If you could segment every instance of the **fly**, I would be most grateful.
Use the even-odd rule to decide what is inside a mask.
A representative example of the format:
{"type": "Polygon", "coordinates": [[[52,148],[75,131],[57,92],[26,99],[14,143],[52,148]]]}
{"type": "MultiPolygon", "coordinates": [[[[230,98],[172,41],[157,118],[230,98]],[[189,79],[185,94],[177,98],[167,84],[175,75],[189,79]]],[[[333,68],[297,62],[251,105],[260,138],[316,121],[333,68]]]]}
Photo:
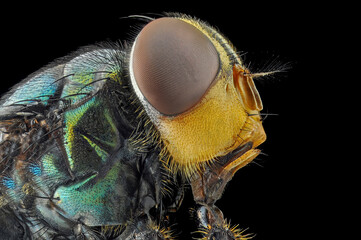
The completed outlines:
{"type": "Polygon", "coordinates": [[[216,201],[221,198],[224,188],[238,170],[253,160],[261,152],[257,147],[267,139],[261,121],[262,100],[252,79],[274,73],[251,73],[227,38],[205,22],[183,14],[169,13],[159,18],[141,17],[147,22],[134,40],[126,44],[108,42],[83,48],[44,67],[14,87],[0,99],[0,234],[5,239],[176,239],[177,232],[172,221],[183,200],[185,185],[190,185],[195,203],[194,217],[201,239],[250,239],[251,235],[226,221],[220,209],[215,206],[216,201]]]}

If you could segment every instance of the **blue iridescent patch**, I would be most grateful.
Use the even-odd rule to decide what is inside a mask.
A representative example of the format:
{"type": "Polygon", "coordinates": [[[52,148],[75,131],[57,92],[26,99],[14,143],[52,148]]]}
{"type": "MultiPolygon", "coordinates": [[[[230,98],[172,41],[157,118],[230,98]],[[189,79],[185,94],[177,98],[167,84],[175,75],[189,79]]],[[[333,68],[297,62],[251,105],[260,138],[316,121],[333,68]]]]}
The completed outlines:
{"type": "Polygon", "coordinates": [[[3,185],[10,189],[15,189],[15,183],[13,179],[9,177],[4,177],[2,180],[3,185]]]}
{"type": "Polygon", "coordinates": [[[42,172],[42,171],[39,165],[35,164],[30,164],[29,167],[29,171],[33,174],[37,176],[40,176],[42,172]]]}

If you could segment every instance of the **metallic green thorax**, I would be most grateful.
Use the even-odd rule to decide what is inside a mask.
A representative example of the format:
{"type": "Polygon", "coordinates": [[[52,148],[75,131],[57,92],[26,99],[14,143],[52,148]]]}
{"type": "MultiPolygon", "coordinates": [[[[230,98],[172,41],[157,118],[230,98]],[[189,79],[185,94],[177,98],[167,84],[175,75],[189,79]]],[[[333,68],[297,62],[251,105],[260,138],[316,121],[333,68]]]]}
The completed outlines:
{"type": "MultiPolygon", "coordinates": [[[[123,72],[127,56],[126,51],[119,46],[109,46],[105,48],[88,48],[74,54],[74,57],[57,61],[26,79],[0,100],[0,128],[3,133],[0,136],[1,164],[0,175],[0,208],[9,209],[9,214],[6,218],[20,218],[28,221],[27,227],[33,236],[48,239],[60,233],[66,236],[73,236],[76,229],[88,228],[79,232],[87,232],[88,236],[95,236],[100,233],[89,231],[90,227],[119,225],[126,226],[149,214],[151,208],[157,208],[161,203],[161,196],[160,192],[162,184],[161,164],[158,158],[159,152],[150,130],[145,129],[144,119],[138,111],[138,105],[129,87],[127,77],[123,72]],[[13,216],[11,210],[17,208],[17,217],[13,216]]],[[[21,233],[14,233],[13,237],[19,237],[21,233]]]]}

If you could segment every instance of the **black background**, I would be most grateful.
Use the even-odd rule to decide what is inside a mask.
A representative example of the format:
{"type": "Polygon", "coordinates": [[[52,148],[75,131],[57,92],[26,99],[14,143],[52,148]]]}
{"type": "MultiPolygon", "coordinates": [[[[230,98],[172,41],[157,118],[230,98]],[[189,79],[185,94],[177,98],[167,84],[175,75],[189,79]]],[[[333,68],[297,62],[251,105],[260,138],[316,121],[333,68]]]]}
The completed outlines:
{"type": "MultiPolygon", "coordinates": [[[[318,71],[327,57],[325,41],[328,32],[334,25],[328,14],[327,6],[318,7],[304,3],[283,4],[254,2],[215,1],[199,4],[180,2],[169,4],[150,2],[146,4],[133,2],[111,3],[90,3],[75,9],[73,5],[62,3],[57,6],[21,6],[22,11],[16,6],[7,8],[8,15],[2,15],[2,51],[1,88],[2,93],[28,75],[56,58],[64,56],[82,46],[106,40],[132,39],[138,30],[139,20],[120,18],[135,14],[156,14],[169,11],[181,12],[200,18],[215,26],[232,41],[238,50],[245,53],[245,61],[256,71],[265,69],[268,63],[274,60],[280,64],[292,67],[288,70],[271,78],[257,80],[256,84],[264,104],[264,113],[279,114],[275,116],[268,116],[264,122],[264,127],[268,137],[266,142],[259,147],[268,155],[261,155],[252,163],[240,170],[227,187],[222,199],[216,204],[223,212],[226,218],[243,228],[249,228],[248,232],[256,233],[256,239],[307,239],[317,233],[323,236],[322,220],[328,212],[321,197],[329,188],[328,179],[323,178],[319,169],[320,157],[324,150],[320,145],[320,136],[324,132],[319,114],[321,108],[327,100],[320,96],[319,86],[325,83],[324,75],[318,71]]],[[[183,214],[179,225],[184,225],[183,233],[187,231],[188,214],[186,209],[182,207],[183,214]]],[[[184,204],[192,205],[188,198],[184,204]]]]}

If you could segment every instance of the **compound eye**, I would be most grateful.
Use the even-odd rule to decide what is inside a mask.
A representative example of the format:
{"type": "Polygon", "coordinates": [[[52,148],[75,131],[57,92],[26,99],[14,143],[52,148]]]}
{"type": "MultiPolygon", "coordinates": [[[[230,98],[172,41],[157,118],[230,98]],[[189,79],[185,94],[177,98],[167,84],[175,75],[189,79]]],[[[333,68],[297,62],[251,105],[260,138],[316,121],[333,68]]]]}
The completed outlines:
{"type": "Polygon", "coordinates": [[[195,27],[181,20],[172,18],[161,18],[151,22],[144,27],[138,36],[133,48],[132,63],[132,69],[135,80],[142,94],[153,107],[163,114],[168,115],[173,115],[181,113],[189,109],[196,104],[197,104],[215,79],[219,69],[219,59],[217,51],[211,41],[199,30],[195,27]]]}

